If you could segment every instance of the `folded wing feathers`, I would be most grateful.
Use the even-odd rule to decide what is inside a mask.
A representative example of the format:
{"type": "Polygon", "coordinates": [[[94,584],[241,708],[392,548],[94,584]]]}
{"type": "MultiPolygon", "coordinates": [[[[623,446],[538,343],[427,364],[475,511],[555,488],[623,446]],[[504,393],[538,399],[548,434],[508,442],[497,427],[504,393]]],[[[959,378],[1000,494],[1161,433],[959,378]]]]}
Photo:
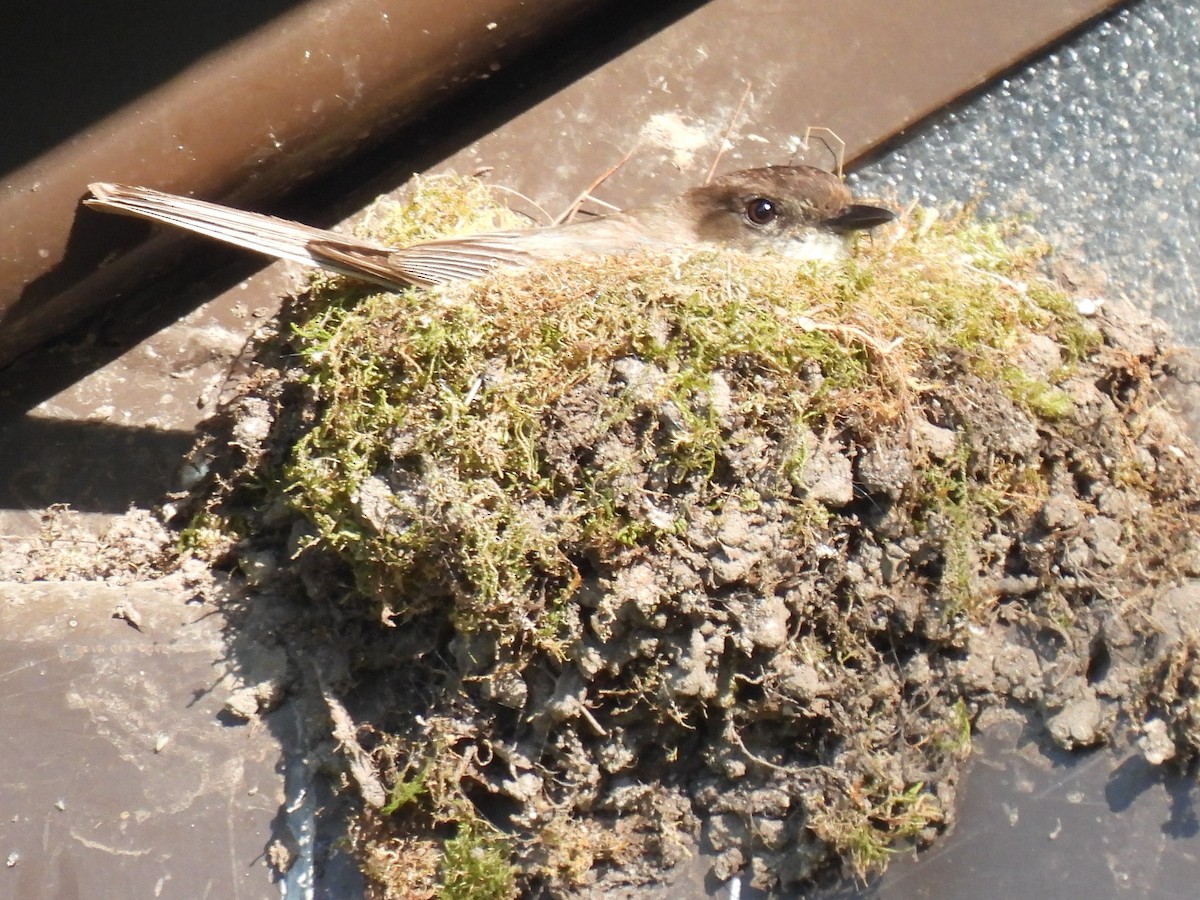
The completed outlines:
{"type": "Polygon", "coordinates": [[[499,266],[528,264],[533,257],[528,251],[520,247],[521,232],[499,232],[454,239],[438,240],[392,251],[392,263],[396,268],[414,279],[429,283],[476,278],[486,274],[499,266]]]}

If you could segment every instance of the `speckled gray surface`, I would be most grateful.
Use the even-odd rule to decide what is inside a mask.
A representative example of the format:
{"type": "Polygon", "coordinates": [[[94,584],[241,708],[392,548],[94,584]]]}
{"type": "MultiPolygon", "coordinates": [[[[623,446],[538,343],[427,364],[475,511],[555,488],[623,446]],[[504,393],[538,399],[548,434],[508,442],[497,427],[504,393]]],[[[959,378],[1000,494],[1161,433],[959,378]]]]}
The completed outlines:
{"type": "Polygon", "coordinates": [[[1150,0],[1132,5],[955,110],[941,114],[892,152],[856,173],[850,182],[858,193],[895,196],[941,207],[981,197],[980,214],[1015,213],[1027,218],[1058,247],[1077,253],[1109,274],[1111,295],[1124,295],[1173,324],[1183,342],[1200,347],[1200,3],[1189,0],[1150,0]]]}

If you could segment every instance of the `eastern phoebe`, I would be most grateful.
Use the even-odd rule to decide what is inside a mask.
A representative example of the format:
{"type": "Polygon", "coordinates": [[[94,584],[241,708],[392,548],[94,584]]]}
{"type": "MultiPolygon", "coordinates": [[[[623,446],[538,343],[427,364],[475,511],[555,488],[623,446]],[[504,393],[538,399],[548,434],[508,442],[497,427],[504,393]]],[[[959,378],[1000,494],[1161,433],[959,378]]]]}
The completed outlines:
{"type": "Polygon", "coordinates": [[[798,259],[836,259],[844,254],[847,235],[891,221],[896,215],[887,209],[853,203],[849,190],[835,175],[809,166],[773,166],[730,173],[665,202],[568,224],[436,240],[402,248],[390,247],[272,217],[148,189],[107,183],[92,183],[87,206],[166,223],[255,251],[399,289],[478,277],[500,266],[523,266],[537,261],[569,259],[581,255],[614,255],[642,249],[724,246],[751,253],[775,252],[798,259]]]}

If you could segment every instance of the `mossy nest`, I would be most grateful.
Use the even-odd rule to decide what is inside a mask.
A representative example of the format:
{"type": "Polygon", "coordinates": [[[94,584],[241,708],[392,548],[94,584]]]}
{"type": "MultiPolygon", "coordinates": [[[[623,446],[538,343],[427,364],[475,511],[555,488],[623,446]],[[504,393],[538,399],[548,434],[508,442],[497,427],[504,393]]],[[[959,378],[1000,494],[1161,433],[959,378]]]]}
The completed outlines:
{"type": "Polygon", "coordinates": [[[1097,338],[1062,292],[1030,277],[1038,252],[1003,250],[999,228],[921,229],[836,267],[714,253],[626,257],[499,274],[484,282],[438,290],[350,297],[321,293],[316,314],[297,325],[299,347],[322,410],[296,447],[286,470],[295,503],[314,521],[322,541],[353,561],[363,592],[400,616],[444,607],[463,633],[487,632],[503,645],[530,642],[549,650],[558,642],[559,618],[581,584],[581,573],[687,532],[699,510],[787,501],[802,523],[824,514],[805,483],[808,458],[844,424],[910,432],[915,408],[952,378],[994,381],[1013,405],[1036,416],[1058,418],[1071,404],[1057,385],[1097,338]],[[1052,370],[1030,375],[1022,364],[1021,342],[1033,335],[1052,342],[1059,357],[1052,370]]]}
{"type": "MultiPolygon", "coordinates": [[[[447,289],[371,295],[325,280],[297,304],[274,364],[230,410],[266,416],[265,440],[243,453],[197,522],[239,522],[242,560],[275,550],[279,572],[298,572],[294,590],[377,625],[357,633],[347,704],[358,714],[371,771],[355,773],[369,810],[355,832],[366,869],[388,896],[504,896],[538,887],[554,897],[657,878],[704,845],[720,879],[741,873],[765,888],[806,882],[839,862],[861,878],[882,868],[895,848],[930,840],[952,816],[955,786],[977,716],[1016,698],[1048,719],[1085,700],[1099,709],[1094,729],[1063,744],[1101,742],[1119,713],[1143,716],[1187,694],[1186,655],[1109,688],[1086,673],[1112,615],[1130,619],[1127,647],[1150,649],[1156,634],[1128,611],[1194,574],[1195,450],[1174,419],[1153,412],[1166,339],[1145,322],[1080,315],[1070,297],[1040,274],[1045,247],[1010,227],[913,211],[835,266],[715,253],[631,256],[513,271],[447,289]],[[1053,685],[988,668],[980,656],[1022,639],[1013,623],[1050,622],[1063,636],[1053,652],[1069,678],[1053,685]]],[[[423,231],[412,210],[470,209],[497,223],[473,182],[433,181],[386,231],[404,238],[423,231]]],[[[336,640],[315,617],[296,646],[336,640]]]]}

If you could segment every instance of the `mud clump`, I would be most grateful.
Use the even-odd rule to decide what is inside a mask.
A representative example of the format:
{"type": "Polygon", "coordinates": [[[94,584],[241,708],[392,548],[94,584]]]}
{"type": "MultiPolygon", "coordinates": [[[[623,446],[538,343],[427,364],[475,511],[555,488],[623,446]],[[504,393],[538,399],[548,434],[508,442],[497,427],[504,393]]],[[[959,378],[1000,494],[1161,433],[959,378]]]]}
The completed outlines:
{"type": "Polygon", "coordinates": [[[866,878],[898,848],[928,843],[953,819],[956,786],[979,716],[1004,706],[1025,711],[1063,748],[1094,747],[1131,722],[1154,762],[1191,760],[1200,732],[1196,622],[1196,447],[1158,389],[1172,358],[1165,332],[1129,308],[1110,304],[1090,320],[1038,272],[1044,250],[998,228],[917,215],[837,267],[705,255],[640,257],[502,274],[474,285],[398,295],[353,295],[331,282],[296,302],[289,323],[194,459],[207,476],[179,508],[190,517],[185,544],[241,571],[257,591],[304,600],[286,639],[336,700],[338,737],[365,811],[354,830],[361,860],[383,896],[505,896],[537,889],[556,897],[655,881],[703,848],[718,880],[740,875],[761,888],[793,888],[838,867],[866,878]]]}

